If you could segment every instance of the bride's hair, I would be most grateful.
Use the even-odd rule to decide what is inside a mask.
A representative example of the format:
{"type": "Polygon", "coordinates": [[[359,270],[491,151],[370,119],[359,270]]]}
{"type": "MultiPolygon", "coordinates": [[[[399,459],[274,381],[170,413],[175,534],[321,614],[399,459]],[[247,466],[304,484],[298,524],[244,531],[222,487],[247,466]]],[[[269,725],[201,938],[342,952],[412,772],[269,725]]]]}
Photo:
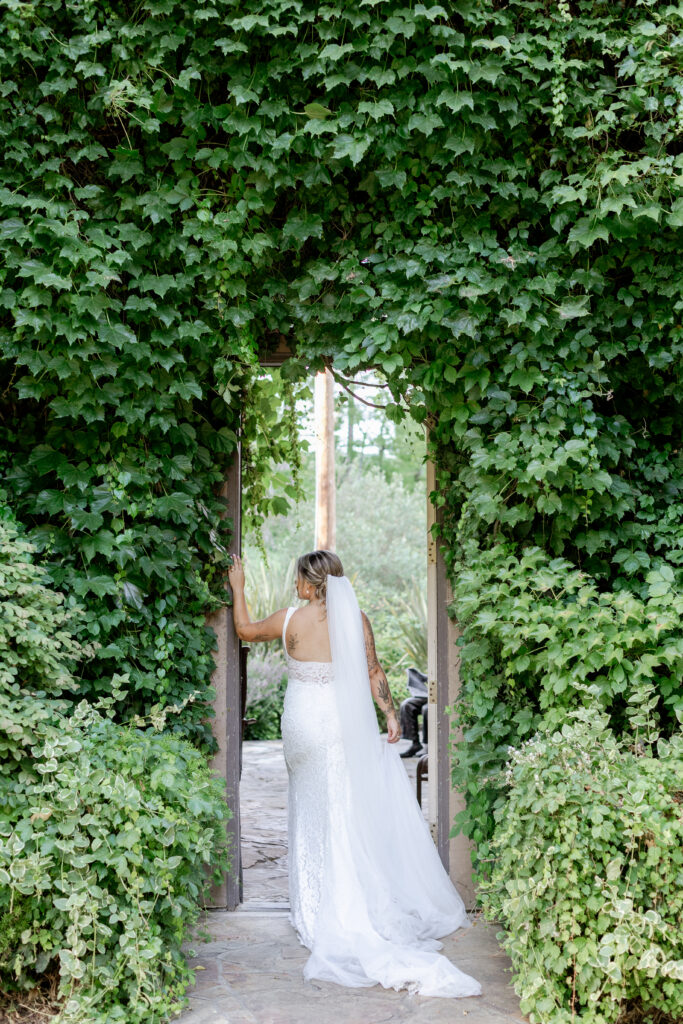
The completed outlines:
{"type": "Polygon", "coordinates": [[[327,575],[344,576],[341,560],[333,551],[323,549],[314,551],[300,556],[297,561],[297,573],[314,586],[316,597],[325,601],[326,597],[327,575]]]}

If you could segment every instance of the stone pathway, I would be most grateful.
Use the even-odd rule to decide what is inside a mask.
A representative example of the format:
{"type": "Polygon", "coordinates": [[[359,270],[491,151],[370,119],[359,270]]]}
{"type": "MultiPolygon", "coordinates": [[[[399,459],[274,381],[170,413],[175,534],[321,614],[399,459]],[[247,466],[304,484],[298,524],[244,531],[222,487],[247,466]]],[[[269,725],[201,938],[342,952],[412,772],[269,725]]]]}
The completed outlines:
{"type": "MultiPolygon", "coordinates": [[[[287,791],[288,781],[281,740],[247,741],[243,744],[243,766],[240,786],[241,794],[240,802],[242,835],[243,898],[245,906],[260,905],[286,905],[288,900],[287,855],[287,791]]],[[[408,758],[403,760],[415,791],[417,758],[408,758]]],[[[422,808],[426,818],[428,811],[428,785],[423,781],[422,796],[422,808]]],[[[410,746],[410,740],[399,740],[397,749],[401,752],[410,746]]]]}
{"type": "Polygon", "coordinates": [[[243,898],[245,904],[274,904],[288,907],[287,828],[287,791],[288,781],[281,740],[267,741],[245,741],[243,745],[243,764],[240,785],[240,808],[241,814],[243,878],[243,898]]]}
{"type": "MultiPolygon", "coordinates": [[[[481,997],[454,1000],[422,997],[377,987],[352,989],[325,982],[305,982],[302,971],[310,952],[300,944],[288,920],[286,821],[287,776],[280,741],[251,741],[244,744],[241,809],[243,820],[244,902],[236,912],[208,911],[202,916],[193,937],[185,946],[191,966],[196,968],[196,984],[189,994],[190,1008],[176,1020],[176,1024],[395,1024],[453,1024],[454,1020],[472,1024],[524,1024],[517,999],[509,983],[509,962],[496,941],[496,928],[477,916],[472,927],[445,938],[443,952],[461,968],[481,981],[484,991],[481,997]]],[[[414,783],[416,759],[405,759],[404,763],[414,783]]],[[[401,740],[399,750],[405,749],[409,742],[401,740]]]]}
{"type": "Polygon", "coordinates": [[[190,994],[190,1009],[177,1019],[177,1024],[381,1024],[388,1021],[403,1024],[452,1024],[457,1020],[469,1024],[521,1024],[525,1021],[509,982],[508,961],[495,940],[496,928],[478,919],[471,928],[445,938],[443,952],[462,969],[482,982],[483,996],[464,999],[427,998],[380,987],[352,989],[326,982],[304,981],[302,971],[309,953],[296,939],[285,911],[257,911],[239,910],[233,913],[216,911],[207,914],[202,922],[212,941],[192,943],[196,956],[189,961],[197,970],[195,987],[190,994]]]}

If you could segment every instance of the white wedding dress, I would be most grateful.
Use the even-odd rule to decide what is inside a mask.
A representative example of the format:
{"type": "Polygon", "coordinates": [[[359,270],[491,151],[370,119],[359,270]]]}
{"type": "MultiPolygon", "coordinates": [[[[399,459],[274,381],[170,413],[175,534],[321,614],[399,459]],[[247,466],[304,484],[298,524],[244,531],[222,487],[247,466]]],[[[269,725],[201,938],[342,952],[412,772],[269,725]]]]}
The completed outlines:
{"type": "MultiPolygon", "coordinates": [[[[334,634],[329,581],[339,577],[328,577],[328,624],[333,657],[331,662],[299,661],[288,654],[285,641],[286,627],[295,608],[288,608],[282,636],[289,674],[282,718],[283,749],[289,778],[288,812],[290,920],[302,944],[312,952],[304,967],[304,978],[328,980],[351,987],[381,985],[429,996],[465,997],[481,994],[481,985],[441,955],[439,938],[469,924],[464,904],[444,870],[397,749],[380,738],[373,706],[366,663],[364,680],[359,659],[353,666],[361,678],[358,686],[349,682],[348,643],[353,640],[358,658],[360,613],[350,584],[345,584],[344,598],[355,606],[350,618],[339,618],[340,598],[336,596],[337,626],[343,626],[343,646],[334,634]]],[[[333,595],[342,594],[342,587],[336,582],[333,595]]]]}

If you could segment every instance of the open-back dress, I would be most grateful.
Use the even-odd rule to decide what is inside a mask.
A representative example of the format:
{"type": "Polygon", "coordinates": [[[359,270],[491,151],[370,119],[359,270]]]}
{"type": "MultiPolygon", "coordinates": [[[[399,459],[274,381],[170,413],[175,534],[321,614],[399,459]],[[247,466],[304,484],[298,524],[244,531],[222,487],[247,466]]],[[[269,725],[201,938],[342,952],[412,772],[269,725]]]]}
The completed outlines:
{"type": "Polygon", "coordinates": [[[301,661],[287,652],[286,629],[295,607],[287,609],[282,636],[288,672],[281,725],[284,755],[288,774],[288,857],[290,920],[301,943],[311,951],[303,976],[355,987],[377,984],[433,996],[468,996],[481,994],[481,985],[436,951],[443,946],[437,939],[469,924],[464,904],[444,870],[404,768],[395,750],[387,750],[375,779],[367,779],[367,785],[379,787],[379,798],[393,801],[391,835],[371,836],[370,850],[386,850],[381,858],[366,850],[355,829],[352,795],[335,690],[335,662],[301,661]]]}

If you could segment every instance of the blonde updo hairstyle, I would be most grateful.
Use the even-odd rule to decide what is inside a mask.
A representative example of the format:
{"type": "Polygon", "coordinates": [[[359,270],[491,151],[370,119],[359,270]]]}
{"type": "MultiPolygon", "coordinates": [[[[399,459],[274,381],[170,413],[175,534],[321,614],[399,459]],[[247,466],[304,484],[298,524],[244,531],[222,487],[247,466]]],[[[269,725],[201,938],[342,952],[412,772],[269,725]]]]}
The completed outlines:
{"type": "Polygon", "coordinates": [[[299,557],[297,561],[297,574],[307,582],[314,586],[316,598],[326,601],[327,575],[344,576],[342,564],[338,556],[332,551],[323,549],[310,552],[299,557]]]}

